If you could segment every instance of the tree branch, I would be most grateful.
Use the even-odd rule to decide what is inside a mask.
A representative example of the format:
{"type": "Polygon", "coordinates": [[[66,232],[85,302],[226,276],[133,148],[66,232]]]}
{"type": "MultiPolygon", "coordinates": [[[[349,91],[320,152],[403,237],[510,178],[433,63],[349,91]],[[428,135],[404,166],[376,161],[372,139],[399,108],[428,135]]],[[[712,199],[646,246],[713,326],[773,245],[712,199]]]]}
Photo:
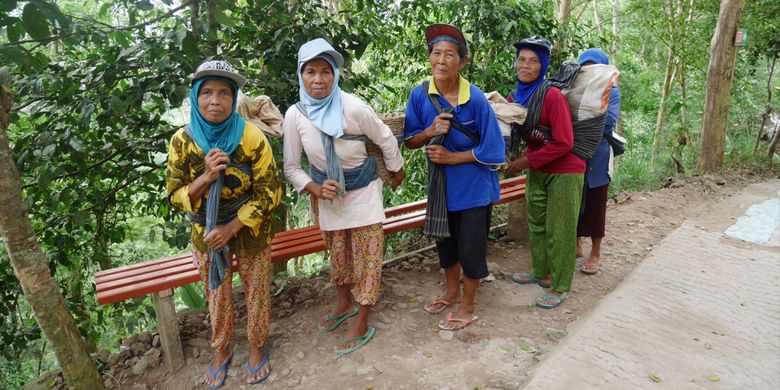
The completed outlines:
{"type": "MultiPolygon", "coordinates": [[[[128,26],[114,26],[110,29],[106,30],[95,29],[102,33],[107,33],[141,28],[157,22],[171,16],[182,9],[186,8],[192,3],[198,0],[190,0],[177,7],[172,9],[164,14],[144,22],[128,26]]],[[[5,45],[20,45],[28,43],[34,43],[45,44],[63,39],[75,34],[73,33],[64,33],[62,34],[56,35],[45,38],[24,40],[8,43],[5,45]]]]}
{"type": "MultiPolygon", "coordinates": [[[[79,175],[83,172],[94,169],[110,161],[120,155],[131,151],[137,149],[137,145],[133,145],[120,149],[96,162],[87,166],[80,170],[61,174],[51,178],[51,182],[79,175]]],[[[157,140],[184,126],[180,125],[161,133],[159,133],[151,138],[144,141],[152,141],[157,140]]],[[[21,187],[25,189],[36,186],[38,184],[38,180],[37,180],[21,187]]]]}

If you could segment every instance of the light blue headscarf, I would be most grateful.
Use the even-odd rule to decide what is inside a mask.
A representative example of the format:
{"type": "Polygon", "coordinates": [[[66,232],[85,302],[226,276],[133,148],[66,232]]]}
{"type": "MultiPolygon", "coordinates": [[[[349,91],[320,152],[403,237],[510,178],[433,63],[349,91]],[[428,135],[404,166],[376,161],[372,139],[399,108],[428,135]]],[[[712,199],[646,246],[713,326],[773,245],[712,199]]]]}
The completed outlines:
{"type": "Polygon", "coordinates": [[[213,76],[207,76],[194,81],[190,93],[190,126],[195,143],[200,147],[202,151],[206,154],[213,148],[219,148],[229,155],[233,153],[238,146],[242,138],[245,125],[245,121],[236,111],[239,89],[235,82],[225,77],[213,76]],[[206,120],[199,111],[198,100],[198,95],[203,83],[208,80],[219,80],[228,82],[231,86],[233,91],[233,96],[232,113],[227,119],[220,123],[213,123],[206,120]]]}
{"type": "Polygon", "coordinates": [[[325,134],[338,138],[343,135],[343,104],[340,92],[339,81],[339,67],[342,61],[341,57],[330,44],[321,37],[303,44],[299,50],[298,61],[299,97],[310,121],[325,134]],[[334,77],[332,88],[329,95],[321,99],[313,98],[306,92],[302,77],[303,66],[309,61],[316,58],[321,58],[327,61],[333,69],[334,77]]]}

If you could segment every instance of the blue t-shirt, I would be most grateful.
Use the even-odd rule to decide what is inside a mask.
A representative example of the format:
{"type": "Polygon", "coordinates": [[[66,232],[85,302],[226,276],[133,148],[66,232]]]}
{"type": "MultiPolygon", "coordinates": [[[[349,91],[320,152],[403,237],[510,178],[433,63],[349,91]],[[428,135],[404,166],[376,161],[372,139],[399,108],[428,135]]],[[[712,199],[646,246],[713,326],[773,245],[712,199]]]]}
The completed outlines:
{"type": "Polygon", "coordinates": [[[606,138],[613,130],[618,120],[619,116],[621,100],[621,96],[618,86],[613,86],[610,92],[610,97],[605,120],[605,125],[603,131],[604,137],[601,141],[596,151],[588,163],[587,182],[587,188],[597,188],[609,184],[611,179],[608,172],[610,155],[610,145],[606,138]]]}
{"type": "MultiPolygon", "coordinates": [[[[476,144],[468,137],[451,126],[442,146],[453,152],[472,151],[477,162],[454,165],[443,165],[446,181],[447,207],[449,211],[458,211],[485,206],[500,199],[500,191],[496,164],[505,163],[505,150],[504,141],[494,113],[482,91],[461,77],[458,105],[452,111],[454,118],[470,131],[479,134],[480,143],[476,144]]],[[[407,104],[404,134],[404,138],[407,139],[423,131],[431,125],[438,113],[427,96],[427,92],[434,93],[443,109],[452,107],[446,99],[439,95],[432,80],[428,91],[424,91],[421,84],[414,88],[410,94],[407,104]]]]}

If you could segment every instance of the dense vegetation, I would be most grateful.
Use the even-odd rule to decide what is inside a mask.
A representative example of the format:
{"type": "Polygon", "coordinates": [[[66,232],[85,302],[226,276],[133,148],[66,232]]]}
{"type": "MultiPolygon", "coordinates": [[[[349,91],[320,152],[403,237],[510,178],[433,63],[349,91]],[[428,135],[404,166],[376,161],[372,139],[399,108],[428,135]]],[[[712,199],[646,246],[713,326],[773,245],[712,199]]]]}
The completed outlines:
{"type": "MultiPolygon", "coordinates": [[[[358,0],[234,1],[63,0],[0,0],[0,84],[7,84],[16,96],[8,134],[35,232],[81,332],[93,348],[113,348],[118,337],[155,325],[147,299],[97,307],[92,276],[95,271],[184,251],[188,242],[187,223],[164,200],[164,181],[167,141],[183,119],[167,113],[180,106],[188,92],[190,74],[203,59],[215,57],[228,60],[249,78],[248,95],[270,95],[282,111],[297,100],[296,49],[312,37],[323,36],[346,56],[342,88],[362,96],[379,112],[402,110],[410,89],[429,74],[422,30],[430,23],[447,22],[460,26],[469,40],[472,58],[463,75],[486,91],[508,92],[514,84],[512,42],[532,34],[544,35],[558,44],[551,69],[589,47],[614,48],[612,59],[620,68],[623,99],[621,130],[629,142],[628,152],[618,160],[613,191],[658,188],[669,177],[695,173],[703,108],[709,45],[718,15],[718,2],[689,0],[576,1],[567,20],[559,21],[553,0],[460,0],[368,1],[358,0]],[[664,79],[671,70],[668,97],[664,98],[664,79]],[[654,153],[653,140],[660,135],[660,142],[654,153]]],[[[750,32],[747,46],[739,49],[727,133],[726,166],[755,167],[766,165],[766,146],[758,143],[760,125],[777,130],[777,99],[770,99],[780,88],[774,65],[780,53],[780,3],[757,0],[747,3],[741,19],[750,32]]],[[[14,388],[56,365],[16,279],[4,249],[0,248],[0,388],[14,388]]],[[[420,154],[407,152],[407,180],[400,191],[386,196],[389,205],[425,198],[425,164],[420,154]]],[[[304,224],[305,202],[288,190],[281,219],[289,226],[304,224]]],[[[275,153],[281,154],[281,140],[274,140],[275,153]]]]}

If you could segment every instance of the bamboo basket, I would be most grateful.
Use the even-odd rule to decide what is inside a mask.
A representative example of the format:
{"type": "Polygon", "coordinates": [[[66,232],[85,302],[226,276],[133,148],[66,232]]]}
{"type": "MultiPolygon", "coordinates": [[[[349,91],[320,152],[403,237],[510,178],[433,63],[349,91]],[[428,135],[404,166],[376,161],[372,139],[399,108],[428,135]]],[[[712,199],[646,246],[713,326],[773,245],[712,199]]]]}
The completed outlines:
{"type": "MultiPolygon", "coordinates": [[[[389,186],[391,182],[391,176],[385,165],[384,158],[381,149],[371,141],[367,139],[366,146],[367,154],[374,157],[376,164],[377,175],[382,179],[384,185],[389,186]]],[[[399,141],[399,144],[402,140],[405,120],[405,112],[389,112],[378,116],[390,129],[399,141]]]]}

